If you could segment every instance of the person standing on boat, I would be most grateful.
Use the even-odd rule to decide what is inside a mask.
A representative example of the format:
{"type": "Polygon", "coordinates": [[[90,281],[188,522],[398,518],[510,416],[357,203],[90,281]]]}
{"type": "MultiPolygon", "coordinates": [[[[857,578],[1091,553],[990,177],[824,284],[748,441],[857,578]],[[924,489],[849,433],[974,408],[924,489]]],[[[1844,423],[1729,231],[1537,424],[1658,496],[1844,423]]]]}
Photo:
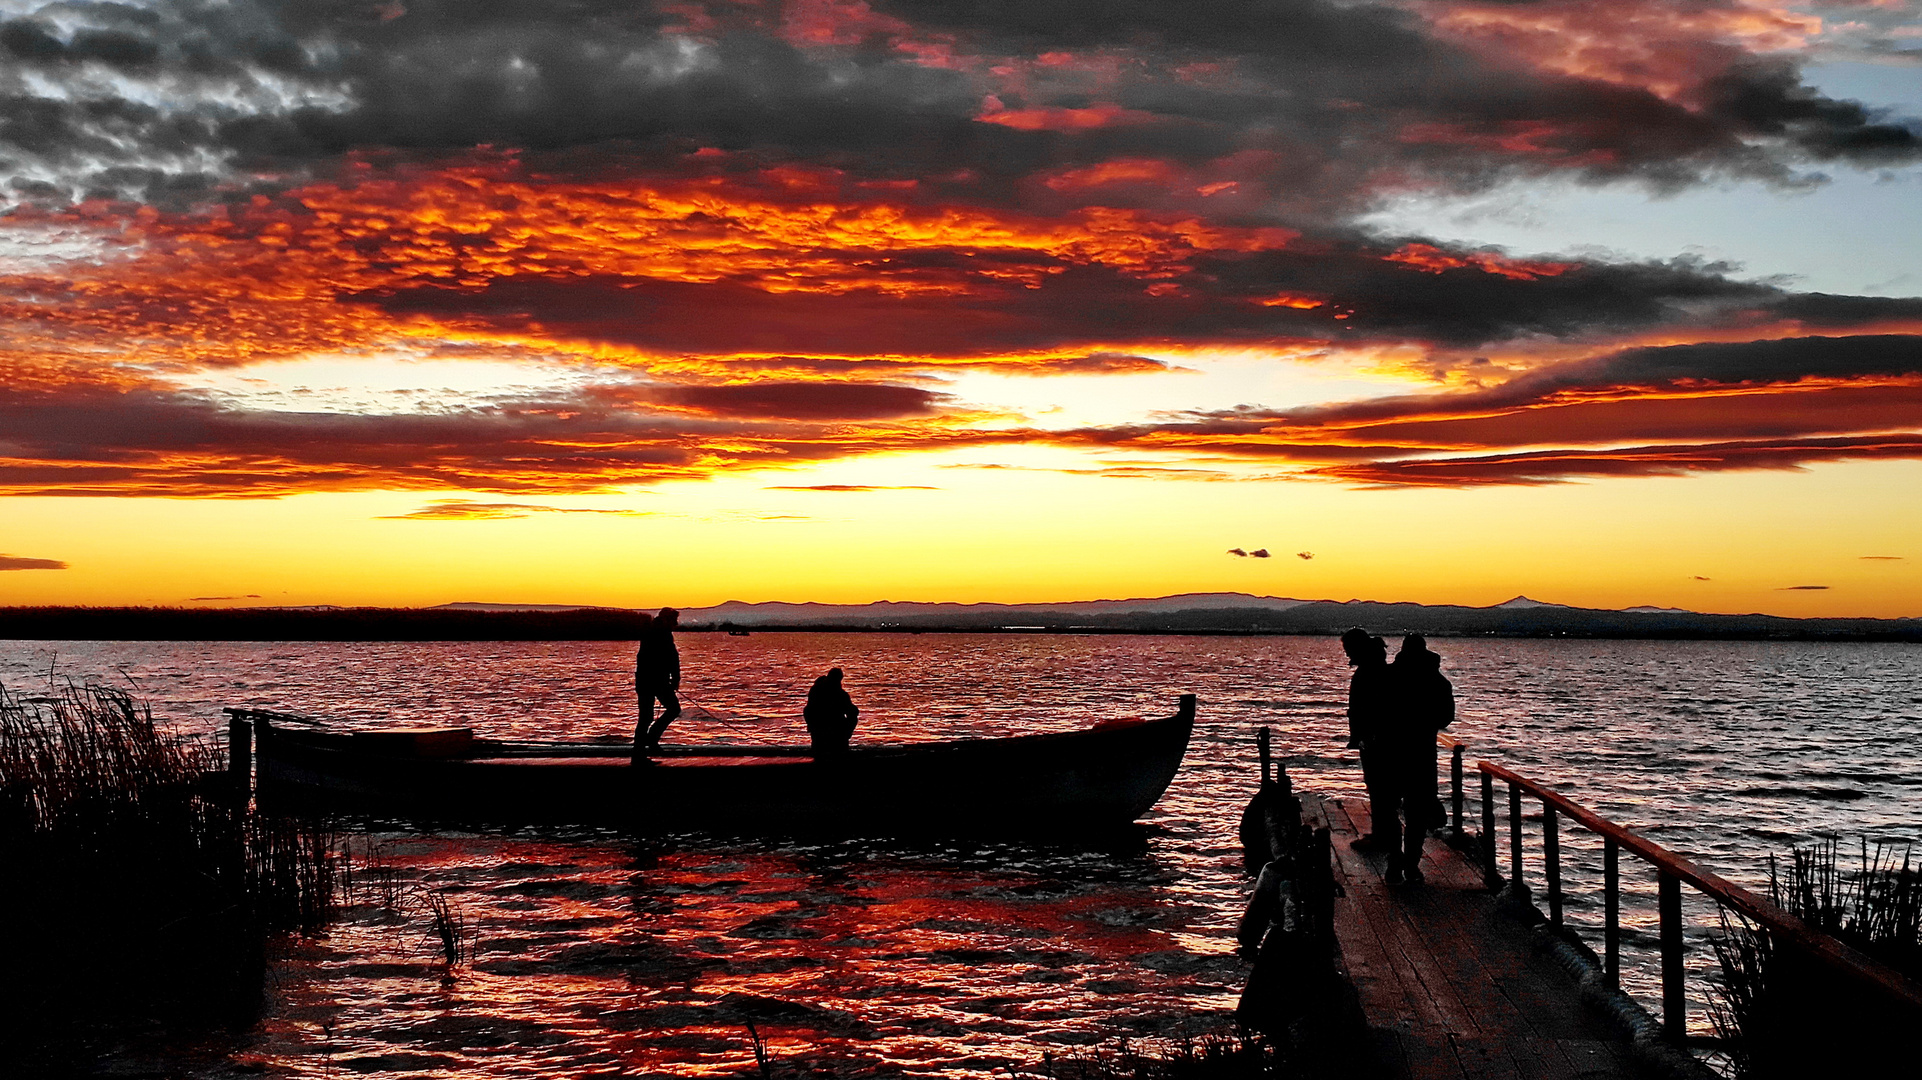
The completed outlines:
{"type": "Polygon", "coordinates": [[[1400,846],[1395,827],[1395,806],[1384,758],[1383,729],[1394,701],[1385,642],[1357,627],[1344,632],[1340,642],[1354,671],[1351,680],[1347,715],[1349,726],[1347,748],[1359,750],[1364,784],[1369,798],[1372,831],[1352,842],[1354,847],[1365,850],[1392,850],[1400,846]]]}
{"type": "MultiPolygon", "coordinates": [[[[1454,720],[1454,699],[1450,682],[1440,671],[1440,657],[1428,649],[1423,635],[1407,635],[1389,671],[1393,702],[1383,727],[1386,771],[1391,803],[1400,816],[1403,832],[1401,848],[1391,857],[1386,879],[1389,884],[1423,881],[1419,863],[1428,830],[1442,823],[1445,817],[1438,794],[1436,735],[1454,720]]],[[[1385,824],[1377,823],[1377,830],[1392,829],[1395,818],[1392,811],[1385,824]]]]}
{"type": "Polygon", "coordinates": [[[816,679],[810,688],[803,715],[810,738],[811,749],[816,758],[835,755],[846,751],[857,723],[859,711],[842,685],[843,671],[834,667],[826,674],[816,679]]]}
{"type": "Polygon", "coordinates": [[[665,606],[641,631],[635,662],[635,686],[638,716],[635,734],[635,755],[637,759],[658,747],[662,734],[682,711],[676,694],[681,680],[680,660],[673,635],[678,623],[678,610],[665,606]],[[659,717],[653,715],[656,700],[662,705],[659,717]]]}

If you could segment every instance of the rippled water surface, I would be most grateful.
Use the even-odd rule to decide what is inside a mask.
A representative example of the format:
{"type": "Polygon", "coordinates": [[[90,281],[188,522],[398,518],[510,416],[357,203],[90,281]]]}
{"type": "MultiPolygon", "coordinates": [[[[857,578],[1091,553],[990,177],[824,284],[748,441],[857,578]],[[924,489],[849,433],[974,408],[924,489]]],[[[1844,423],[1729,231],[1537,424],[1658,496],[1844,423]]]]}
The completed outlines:
{"type": "MultiPolygon", "coordinates": [[[[854,1074],[981,1075],[1004,1063],[1033,1061],[1039,1046],[1216,1026],[1233,1006],[1245,973],[1230,951],[1245,890],[1233,834],[1254,778],[1252,730],[1264,724],[1302,786],[1346,798],[1360,794],[1352,757],[1340,751],[1347,670],[1333,639],[998,635],[682,634],[687,713],[671,741],[803,741],[798,711],[812,677],[840,665],[863,716],[857,739],[898,740],[1072,729],[1111,717],[1167,714],[1182,691],[1200,695],[1200,721],[1184,768],[1137,838],[1094,849],[1018,843],[955,845],[724,840],[687,834],[639,839],[593,830],[462,833],[385,825],[355,840],[363,867],[355,903],[324,940],[303,945],[277,970],[270,1014],[236,1059],[196,1067],[207,1076],[238,1068],[299,1076],[737,1075],[754,1071],[749,1023],[777,1060],[854,1074]],[[471,964],[449,979],[436,967],[419,899],[431,890],[453,897],[478,941],[471,964]]],[[[1742,883],[1765,882],[1764,856],[1824,832],[1910,842],[1922,835],[1922,649],[1910,645],[1439,640],[1471,753],[1556,784],[1577,800],[1742,883]]],[[[492,736],[583,737],[632,731],[631,647],[618,643],[0,643],[0,681],[28,691],[49,672],[135,685],[164,719],[214,731],[223,705],[273,707],[356,723],[464,723],[492,736]]],[[[1632,987],[1646,995],[1653,885],[1629,863],[1632,987]]],[[[1594,844],[1567,829],[1572,921],[1598,921],[1594,844]]],[[[1706,926],[1713,908],[1695,902],[1690,915],[1706,926]]]]}

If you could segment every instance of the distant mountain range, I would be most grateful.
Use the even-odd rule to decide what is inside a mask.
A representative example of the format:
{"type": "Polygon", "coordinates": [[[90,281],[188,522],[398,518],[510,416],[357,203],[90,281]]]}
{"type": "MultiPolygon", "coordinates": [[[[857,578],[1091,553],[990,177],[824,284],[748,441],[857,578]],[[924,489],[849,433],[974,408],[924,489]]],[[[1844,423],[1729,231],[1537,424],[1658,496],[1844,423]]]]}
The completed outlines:
{"type": "MultiPolygon", "coordinates": [[[[682,625],[687,631],[758,630],[1251,634],[1335,634],[1356,625],[1377,633],[1532,637],[1877,640],[1922,642],[1922,619],[1794,618],[1757,614],[1723,615],[1652,606],[1616,610],[1573,607],[1518,597],[1489,607],[1282,598],[1233,593],[1196,593],[1152,598],[1025,604],[882,602],[860,605],[739,601],[683,610],[682,625]]],[[[270,607],[230,608],[168,608],[0,607],[0,640],[632,640],[643,623],[641,610],[608,607],[461,602],[426,608],[270,607]]]]}
{"type": "MultiPolygon", "coordinates": [[[[858,605],[730,601],[710,607],[682,609],[682,625],[690,629],[957,630],[1220,633],[1336,633],[1355,625],[1375,631],[1514,636],[1804,638],[1922,640],[1922,619],[1819,618],[1802,619],[1760,614],[1725,615],[1654,606],[1613,609],[1582,608],[1517,597],[1493,606],[1427,605],[1403,602],[1307,600],[1230,592],[1181,594],[1165,597],[1030,604],[882,602],[858,605]]],[[[554,612],[565,608],[464,603],[444,605],[438,610],[554,612]]]]}

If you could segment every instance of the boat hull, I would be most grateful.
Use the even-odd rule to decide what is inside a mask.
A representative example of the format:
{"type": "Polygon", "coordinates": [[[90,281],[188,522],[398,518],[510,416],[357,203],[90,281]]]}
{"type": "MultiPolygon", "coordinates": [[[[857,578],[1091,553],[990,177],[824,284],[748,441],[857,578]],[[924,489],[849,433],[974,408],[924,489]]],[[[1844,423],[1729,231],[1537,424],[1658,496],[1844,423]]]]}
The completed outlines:
{"type": "Polygon", "coordinates": [[[349,733],[301,730],[272,722],[271,715],[230,709],[255,727],[258,796],[263,803],[463,821],[553,821],[667,830],[699,829],[766,834],[822,830],[869,835],[1035,832],[1096,829],[1130,823],[1148,811],[1174,779],[1192,732],[1195,709],[1190,695],[1174,717],[1067,733],[894,746],[858,747],[832,758],[814,759],[801,748],[667,748],[650,764],[632,765],[622,746],[584,744],[574,747],[478,742],[466,756],[440,758],[366,752],[349,733]]]}

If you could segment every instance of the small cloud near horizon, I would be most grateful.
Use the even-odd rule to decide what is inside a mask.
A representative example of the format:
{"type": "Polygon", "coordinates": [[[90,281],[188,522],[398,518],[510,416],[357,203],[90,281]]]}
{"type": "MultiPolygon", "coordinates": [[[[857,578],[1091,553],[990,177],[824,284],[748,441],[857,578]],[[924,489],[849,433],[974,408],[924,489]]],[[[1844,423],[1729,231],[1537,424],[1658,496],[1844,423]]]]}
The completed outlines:
{"type": "Polygon", "coordinates": [[[376,520],[503,520],[525,518],[537,513],[594,514],[621,516],[646,516],[645,511],[555,507],[535,504],[507,503],[486,503],[458,500],[438,500],[406,514],[377,516],[376,520]]]}
{"type": "Polygon", "coordinates": [[[1296,556],[1304,561],[1311,560],[1315,557],[1314,553],[1306,551],[1296,552],[1296,556]]]}
{"type": "Polygon", "coordinates": [[[1249,551],[1239,548],[1228,549],[1227,553],[1239,557],[1246,557],[1266,559],[1271,557],[1270,552],[1264,548],[1249,551]]]}
{"type": "Polygon", "coordinates": [[[1692,580],[1705,582],[1713,580],[1712,578],[1705,576],[1696,575],[1692,576],[1692,580]]]}
{"type": "Polygon", "coordinates": [[[184,602],[206,602],[229,601],[243,599],[256,599],[261,598],[261,594],[247,594],[243,596],[212,596],[187,598],[184,602]]]}
{"type": "Polygon", "coordinates": [[[1824,585],[1797,585],[1799,586],[1781,587],[1775,591],[1818,591],[1829,590],[1832,586],[1824,585]]]}
{"type": "Polygon", "coordinates": [[[35,558],[6,555],[0,555],[0,571],[21,570],[64,570],[69,568],[69,564],[60,560],[35,558]]]}
{"type": "Polygon", "coordinates": [[[782,485],[765,487],[764,490],[841,492],[857,492],[915,490],[941,490],[937,487],[922,485],[869,485],[823,484],[821,485],[782,485]]]}
{"type": "Polygon", "coordinates": [[[1867,561],[1905,561],[1905,557],[1893,556],[1861,556],[1860,559],[1867,561]]]}

